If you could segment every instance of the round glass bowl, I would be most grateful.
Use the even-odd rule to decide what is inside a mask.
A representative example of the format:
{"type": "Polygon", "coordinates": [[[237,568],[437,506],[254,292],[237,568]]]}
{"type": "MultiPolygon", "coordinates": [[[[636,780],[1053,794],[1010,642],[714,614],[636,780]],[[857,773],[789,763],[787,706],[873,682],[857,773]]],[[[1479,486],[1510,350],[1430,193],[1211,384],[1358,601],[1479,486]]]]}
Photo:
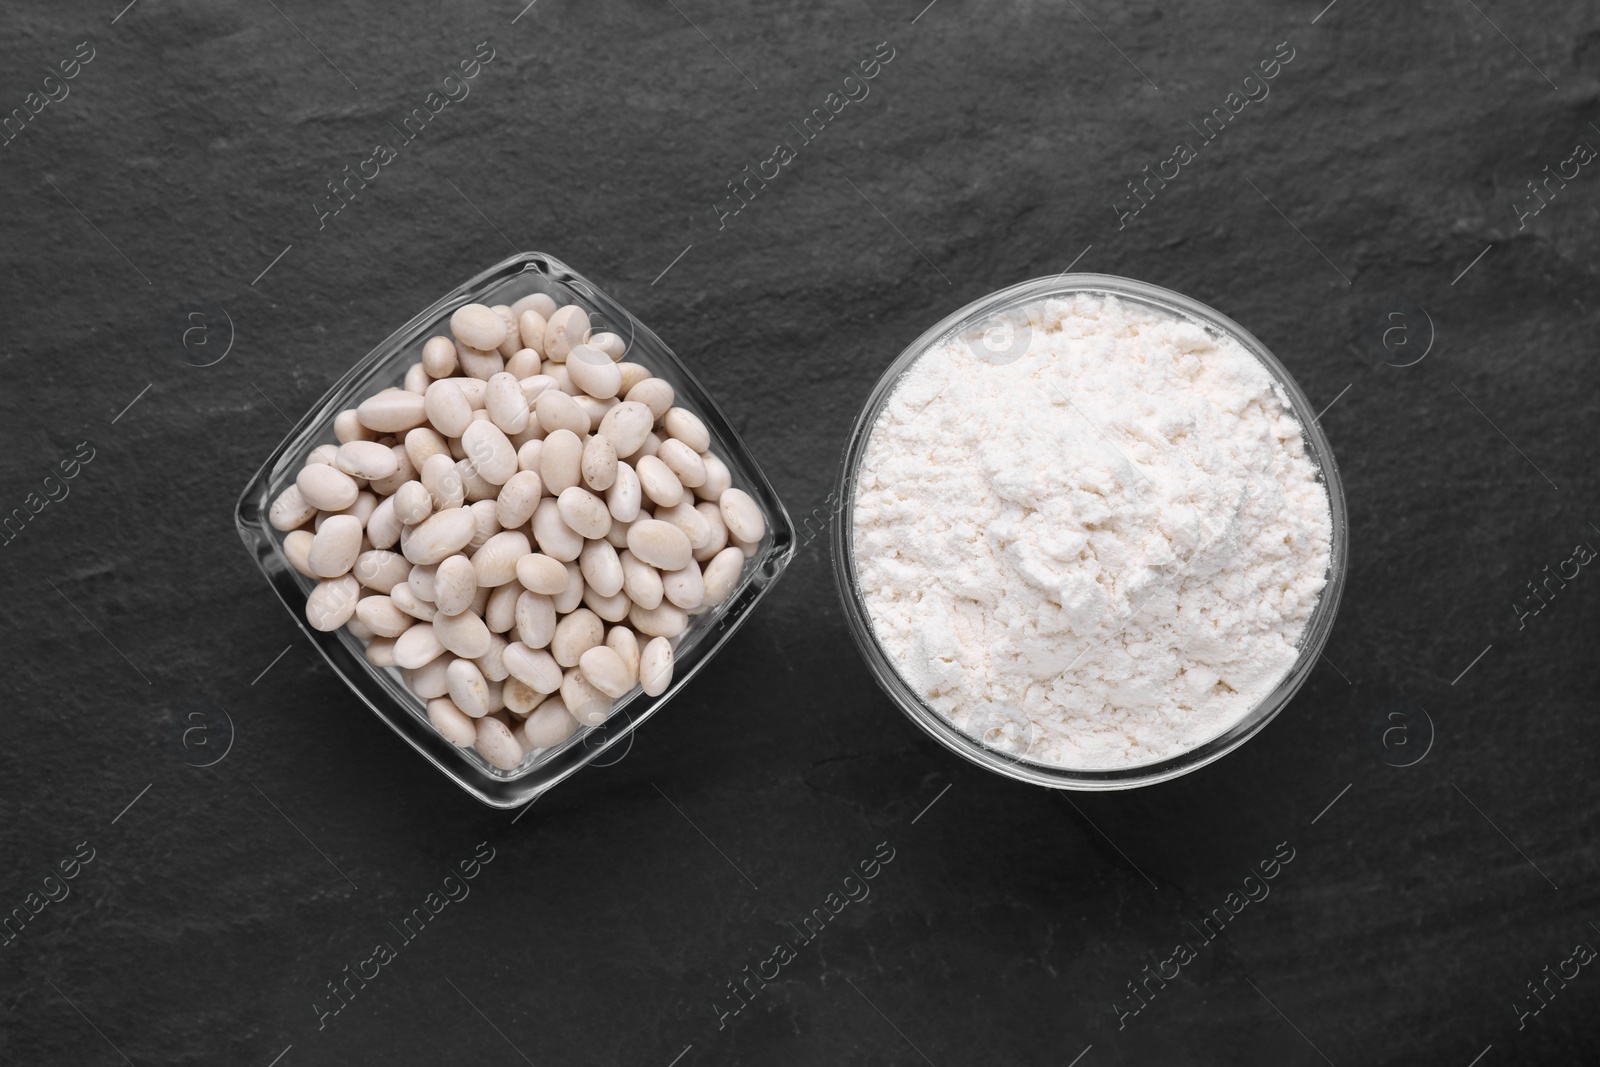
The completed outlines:
{"type": "MultiPolygon", "coordinates": [[[[1315,417],[1315,411],[1291,375],[1260,341],[1231,319],[1192,298],[1146,283],[1111,275],[1067,274],[1024,282],[979,299],[940,321],[910,344],[882,375],[858,418],[846,448],[836,498],[842,503],[833,518],[835,572],[852,635],[879,684],[913,723],[953,752],[990,771],[1042,786],[1082,790],[1125,789],[1162,782],[1204,766],[1245,743],[1282,710],[1309,676],[1331,631],[1345,580],[1348,535],[1346,505],[1332,450],[1315,417]],[[853,547],[854,504],[859,469],[880,413],[906,371],[931,347],[951,337],[982,334],[997,363],[1007,360],[1006,329],[1020,321],[1021,309],[1045,299],[1086,293],[1114,297],[1194,322],[1216,335],[1230,337],[1255,356],[1278,383],[1301,427],[1306,450],[1331,503],[1332,534],[1326,583],[1299,642],[1299,655],[1290,670],[1250,712],[1208,741],[1176,755],[1139,764],[1106,769],[1078,769],[1032,761],[1023,754],[979,742],[929,706],[901,676],[879,642],[860,591],[853,547]],[[989,342],[989,335],[1001,338],[998,346],[989,342]]],[[[1004,723],[992,723],[989,732],[1004,742],[1015,734],[1004,723]]]]}

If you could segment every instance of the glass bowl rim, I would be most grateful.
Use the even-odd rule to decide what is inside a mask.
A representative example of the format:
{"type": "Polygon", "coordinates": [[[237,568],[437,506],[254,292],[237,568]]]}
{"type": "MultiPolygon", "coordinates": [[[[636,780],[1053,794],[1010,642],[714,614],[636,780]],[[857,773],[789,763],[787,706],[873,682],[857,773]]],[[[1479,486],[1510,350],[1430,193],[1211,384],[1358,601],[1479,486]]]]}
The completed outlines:
{"type": "Polygon", "coordinates": [[[858,415],[845,448],[836,488],[839,505],[831,520],[834,575],[852,637],[878,683],[903,714],[937,742],[972,763],[1003,776],[1050,788],[1092,791],[1131,789],[1167,781],[1206,766],[1242,745],[1278,715],[1306,681],[1330,635],[1342,595],[1348,564],[1348,519],[1342,483],[1333,450],[1298,382],[1266,345],[1229,316],[1193,298],[1148,282],[1116,275],[1080,272],[1032,278],[979,297],[944,317],[906,346],[881,374],[858,415]],[[926,704],[902,677],[878,641],[857,580],[852,538],[854,499],[858,471],[879,414],[907,369],[931,346],[968,326],[1030,302],[1088,292],[1104,294],[1156,307],[1232,338],[1260,361],[1285,395],[1328,496],[1332,526],[1327,580],[1301,636],[1297,660],[1275,687],[1250,711],[1213,738],[1181,753],[1126,767],[1081,769],[1025,761],[974,740],[926,704]]]}

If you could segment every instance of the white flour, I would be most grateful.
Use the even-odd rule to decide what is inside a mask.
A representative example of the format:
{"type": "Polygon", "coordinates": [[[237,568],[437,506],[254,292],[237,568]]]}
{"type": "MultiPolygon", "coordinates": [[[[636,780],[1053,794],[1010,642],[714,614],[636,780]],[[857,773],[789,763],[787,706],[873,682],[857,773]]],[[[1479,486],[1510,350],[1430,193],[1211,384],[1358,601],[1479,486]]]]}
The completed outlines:
{"type": "Polygon", "coordinates": [[[1210,740],[1246,714],[1282,679],[1297,658],[1297,643],[1325,583],[1331,540],[1330,504],[1286,402],[1265,368],[1234,340],[1136,303],[1082,294],[1038,303],[1018,313],[1027,352],[1010,362],[958,337],[933,347],[902,377],[872,430],[860,470],[853,517],[853,549],[860,585],[878,640],[911,688],[963,731],[1037,762],[1082,769],[1122,767],[1171,756],[1210,740]]]}

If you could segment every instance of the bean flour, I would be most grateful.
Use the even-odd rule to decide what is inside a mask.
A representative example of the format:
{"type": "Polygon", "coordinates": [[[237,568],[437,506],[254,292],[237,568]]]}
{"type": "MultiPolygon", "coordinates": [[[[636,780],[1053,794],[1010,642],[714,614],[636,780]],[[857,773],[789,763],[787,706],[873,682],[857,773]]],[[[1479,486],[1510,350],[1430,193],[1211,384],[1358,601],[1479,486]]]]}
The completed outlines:
{"type": "Polygon", "coordinates": [[[1086,293],[1042,300],[1009,313],[1014,344],[998,347],[973,334],[949,337],[929,348],[902,376],[871,430],[855,490],[852,545],[862,595],[877,639],[905,681],[928,705],[966,733],[1031,761],[1079,769],[1123,768],[1169,757],[1203,744],[1246,715],[1291,670],[1304,630],[1326,582],[1332,533],[1330,503],[1286,398],[1269,372],[1239,343],[1189,320],[1115,296],[1086,293]]]}

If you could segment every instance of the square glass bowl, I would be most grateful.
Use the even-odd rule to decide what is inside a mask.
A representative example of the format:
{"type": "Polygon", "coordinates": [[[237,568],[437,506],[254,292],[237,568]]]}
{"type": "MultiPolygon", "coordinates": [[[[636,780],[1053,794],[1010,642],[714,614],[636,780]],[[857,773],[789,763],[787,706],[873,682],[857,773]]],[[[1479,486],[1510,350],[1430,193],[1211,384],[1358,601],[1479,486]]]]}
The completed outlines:
{"type": "Polygon", "coordinates": [[[730,637],[784,570],[796,550],[795,532],[787,512],[754,459],[703,386],[665,344],[618,303],[561,261],[541,253],[522,253],[508,259],[461,284],[399,328],[348,371],[299,422],[248,483],[237,504],[236,525],[248,551],[297,624],[342,679],[369,709],[451,780],[485,804],[505,809],[525,803],[619,744],[685,686],[730,637]],[[577,304],[587,312],[595,332],[609,331],[626,340],[625,360],[642,364],[673,387],[677,404],[699,415],[711,435],[711,450],[727,464],[735,486],[748,492],[763,513],[767,530],[754,556],[747,560],[736,589],[719,607],[692,616],[674,648],[674,681],[660,696],[647,697],[638,686],[618,700],[607,723],[581,729],[558,746],[528,754],[518,768],[504,772],[493,767],[473,748],[460,749],[444,739],[427,719],[425,703],[404,685],[398,669],[376,667],[366,659],[363,643],[343,628],[328,633],[311,628],[305,617],[306,601],[316,582],[295,571],[283,553],[283,535],[268,522],[269,504],[293,482],[308,453],[320,444],[335,443],[334,416],[386,387],[399,386],[430,336],[448,335],[451,312],[464,304],[507,305],[533,293],[547,294],[560,305],[577,304]]]}
{"type": "Polygon", "coordinates": [[[1348,548],[1348,524],[1344,493],[1332,449],[1304,392],[1266,346],[1236,322],[1207,305],[1167,289],[1124,277],[1083,273],[1036,279],[992,293],[952,313],[913,341],[885,371],[861,411],[845,450],[832,525],[835,573],[850,630],[868,666],[884,691],[911,721],[946,748],[985,769],[1037,785],[1074,790],[1119,790],[1170,780],[1215,761],[1256,735],[1284,708],[1308,678],[1332,630],[1345,579],[1348,548]],[[995,721],[993,733],[1007,745],[988,745],[964,732],[927,704],[902,676],[878,640],[857,579],[853,530],[857,478],[874,426],[903,374],[930,348],[949,337],[982,335],[1014,323],[1021,309],[1040,301],[1086,293],[1113,297],[1197,324],[1212,334],[1231,338],[1257,359],[1275,381],[1300,427],[1305,449],[1328,496],[1332,527],[1327,581],[1300,638],[1296,661],[1270,692],[1243,717],[1206,742],[1162,759],[1111,769],[1080,769],[1034,761],[1014,751],[1013,734],[1030,730],[1025,721],[995,721]]]}

